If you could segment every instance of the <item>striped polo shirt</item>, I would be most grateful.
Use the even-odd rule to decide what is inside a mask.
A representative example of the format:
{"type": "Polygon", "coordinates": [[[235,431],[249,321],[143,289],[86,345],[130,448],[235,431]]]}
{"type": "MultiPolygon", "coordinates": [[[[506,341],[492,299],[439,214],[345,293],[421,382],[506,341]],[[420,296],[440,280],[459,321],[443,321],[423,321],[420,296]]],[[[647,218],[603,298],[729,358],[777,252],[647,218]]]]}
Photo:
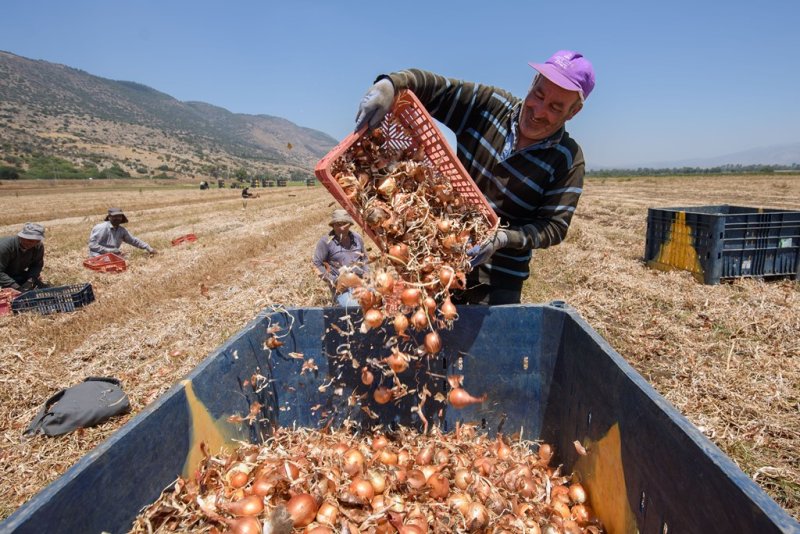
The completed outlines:
{"type": "MultiPolygon", "coordinates": [[[[585,166],[582,150],[563,128],[549,138],[514,152],[513,146],[523,100],[499,88],[448,78],[418,69],[410,69],[389,74],[396,90],[411,89],[433,117],[451,129],[456,135],[458,157],[501,220],[501,225],[521,229],[527,234],[533,248],[546,248],[559,243],[564,239],[582,191],[585,166]]],[[[506,249],[496,252],[489,262],[481,267],[485,275],[492,274],[492,279],[504,275],[520,279],[528,279],[531,251],[506,249]]]]}

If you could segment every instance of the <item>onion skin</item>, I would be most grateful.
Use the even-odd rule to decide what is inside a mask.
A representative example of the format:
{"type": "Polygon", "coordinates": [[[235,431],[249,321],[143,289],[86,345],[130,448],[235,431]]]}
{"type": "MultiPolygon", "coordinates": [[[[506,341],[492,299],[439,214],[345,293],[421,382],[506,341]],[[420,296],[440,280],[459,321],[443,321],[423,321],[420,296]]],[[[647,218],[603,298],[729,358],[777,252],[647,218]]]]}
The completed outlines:
{"type": "Polygon", "coordinates": [[[474,397],[461,387],[458,387],[451,390],[448,395],[448,401],[455,409],[460,409],[473,404],[481,403],[487,400],[488,396],[485,394],[480,397],[474,397]]]}

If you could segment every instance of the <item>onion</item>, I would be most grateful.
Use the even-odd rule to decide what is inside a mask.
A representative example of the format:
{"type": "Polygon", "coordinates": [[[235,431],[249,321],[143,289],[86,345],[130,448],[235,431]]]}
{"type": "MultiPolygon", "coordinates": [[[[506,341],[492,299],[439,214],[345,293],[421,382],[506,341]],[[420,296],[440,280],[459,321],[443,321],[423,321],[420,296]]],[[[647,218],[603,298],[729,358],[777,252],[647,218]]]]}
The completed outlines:
{"type": "Polygon", "coordinates": [[[384,295],[388,295],[392,294],[395,282],[394,278],[390,272],[384,271],[380,271],[375,278],[375,286],[378,291],[384,295]]]}
{"type": "Polygon", "coordinates": [[[394,318],[393,325],[397,334],[403,336],[409,325],[408,318],[402,313],[397,313],[394,318]]]}
{"type": "Polygon", "coordinates": [[[241,470],[234,466],[227,474],[228,481],[231,487],[236,488],[241,488],[245,486],[249,480],[249,476],[247,472],[241,470]]]}
{"type": "Polygon", "coordinates": [[[221,507],[225,510],[236,516],[254,516],[260,514],[264,509],[264,505],[262,497],[255,495],[251,495],[233,502],[223,503],[221,507]]]}
{"type": "Polygon", "coordinates": [[[448,395],[448,401],[454,408],[459,409],[463,408],[469,405],[483,402],[488,398],[486,394],[480,397],[474,397],[461,387],[458,387],[451,390],[448,395]]]}
{"type": "Polygon", "coordinates": [[[511,449],[502,439],[501,435],[498,433],[497,437],[496,442],[492,447],[492,449],[495,454],[500,460],[504,460],[508,458],[511,453],[511,449]]]}
{"type": "Polygon", "coordinates": [[[473,464],[476,469],[478,469],[479,473],[484,476],[489,476],[494,472],[495,468],[494,460],[486,457],[480,457],[475,460],[473,464]]]}
{"type": "Polygon", "coordinates": [[[516,490],[522,497],[527,498],[531,498],[536,494],[537,490],[537,486],[536,482],[534,478],[529,476],[523,476],[517,479],[516,486],[516,490]]]}
{"type": "Polygon", "coordinates": [[[450,220],[445,218],[436,221],[436,223],[437,227],[440,232],[445,233],[449,232],[451,230],[452,224],[450,220]]]}
{"type": "Polygon", "coordinates": [[[415,464],[421,466],[429,465],[433,459],[434,455],[434,451],[432,446],[426,446],[418,452],[415,458],[415,464]]]}
{"type": "Polygon", "coordinates": [[[372,372],[365,366],[361,370],[361,380],[362,384],[368,386],[372,384],[374,380],[374,376],[372,372]]]}
{"type": "Polygon", "coordinates": [[[380,472],[376,470],[369,470],[367,473],[367,478],[369,482],[372,486],[376,494],[382,494],[385,490],[387,485],[386,481],[386,477],[380,472]]]}
{"type": "Polygon", "coordinates": [[[428,319],[424,309],[420,306],[412,316],[410,321],[412,326],[419,331],[424,330],[428,325],[428,319]]]}
{"type": "Polygon", "coordinates": [[[334,534],[334,531],[329,527],[325,525],[317,525],[315,526],[308,526],[304,532],[306,534],[334,534]]]}
{"type": "Polygon", "coordinates": [[[409,247],[404,243],[399,243],[389,247],[388,252],[389,258],[391,261],[405,265],[409,259],[409,247]]]}
{"type": "Polygon", "coordinates": [[[364,501],[371,501],[375,494],[375,489],[369,481],[359,477],[355,477],[351,482],[348,488],[350,493],[357,496],[364,501]]]}
{"type": "Polygon", "coordinates": [[[434,457],[434,462],[441,466],[445,466],[449,463],[450,455],[447,449],[441,448],[435,452],[434,457]]]}
{"type": "Polygon", "coordinates": [[[454,482],[457,487],[462,490],[466,490],[473,481],[474,477],[470,470],[462,467],[455,470],[454,477],[454,482]]]}
{"type": "Polygon", "coordinates": [[[426,483],[426,479],[424,474],[421,470],[417,469],[413,469],[407,472],[407,479],[406,483],[413,489],[419,489],[423,487],[426,483]]]}
{"type": "Polygon", "coordinates": [[[370,309],[364,313],[364,322],[370,329],[379,327],[383,321],[383,315],[380,310],[374,309],[370,309]]]}
{"type": "Polygon", "coordinates": [[[585,503],[587,497],[586,492],[582,485],[579,483],[575,483],[569,487],[569,491],[568,493],[571,501],[575,503],[581,504],[585,503]]]}
{"type": "Polygon", "coordinates": [[[348,475],[352,476],[363,471],[365,460],[364,456],[358,449],[352,448],[344,452],[343,461],[343,469],[348,475]]]}
{"type": "Polygon", "coordinates": [[[297,465],[289,461],[285,461],[283,465],[283,473],[289,481],[295,481],[299,477],[300,471],[297,465]]]}
{"type": "Polygon", "coordinates": [[[321,504],[317,512],[316,517],[316,521],[328,525],[335,525],[336,521],[338,517],[339,511],[337,507],[331,503],[326,501],[321,504]]]}
{"type": "Polygon", "coordinates": [[[414,287],[408,287],[401,292],[401,300],[404,305],[411,307],[416,306],[419,302],[421,295],[421,289],[414,287]]]}
{"type": "Polygon", "coordinates": [[[425,337],[424,343],[424,347],[427,352],[431,354],[435,354],[439,352],[441,348],[441,341],[440,337],[438,333],[434,331],[428,333],[425,337]]]}
{"type": "Polygon", "coordinates": [[[434,499],[439,500],[443,500],[448,496],[450,489],[449,481],[445,476],[440,473],[433,473],[427,481],[426,483],[429,488],[429,496],[434,499]]]}
{"type": "Polygon", "coordinates": [[[375,293],[367,289],[359,290],[357,297],[362,310],[364,313],[375,306],[376,302],[375,293]]]}
{"type": "Polygon", "coordinates": [[[387,449],[382,449],[378,454],[377,458],[380,463],[384,465],[398,465],[398,455],[395,453],[387,449]]]}
{"type": "Polygon", "coordinates": [[[293,522],[293,526],[298,527],[308,526],[315,518],[318,508],[316,501],[310,494],[305,493],[301,493],[292,497],[285,505],[293,522]]]}
{"type": "Polygon", "coordinates": [[[470,531],[480,531],[487,527],[489,518],[488,512],[484,505],[478,502],[471,502],[468,507],[465,516],[467,526],[470,531]]]}
{"type": "Polygon", "coordinates": [[[467,493],[454,493],[449,496],[447,500],[447,504],[452,508],[454,508],[459,511],[462,515],[466,515],[471,499],[467,493]]]}
{"type": "Polygon", "coordinates": [[[338,277],[337,280],[337,288],[340,292],[344,289],[352,288],[360,286],[362,282],[360,277],[352,271],[343,271],[338,277]]]}
{"type": "Polygon", "coordinates": [[[408,358],[394,347],[392,355],[385,357],[383,361],[388,364],[394,373],[398,374],[404,372],[408,367],[408,358]]]}
{"type": "Polygon", "coordinates": [[[452,282],[454,276],[454,272],[453,268],[447,265],[443,265],[439,270],[439,277],[440,283],[443,288],[448,288],[452,282]]]}
{"type": "Polygon", "coordinates": [[[571,509],[571,513],[573,518],[580,523],[584,523],[588,522],[591,518],[591,514],[590,510],[588,506],[584,504],[575,504],[571,509]]]}
{"type": "Polygon", "coordinates": [[[372,439],[371,445],[374,451],[378,451],[384,449],[389,443],[388,437],[387,439],[385,435],[380,434],[376,434],[372,439]]]}
{"type": "Polygon", "coordinates": [[[373,393],[373,397],[375,401],[379,404],[385,404],[391,401],[393,396],[391,389],[384,386],[380,386],[373,393]]]}
{"type": "Polygon", "coordinates": [[[553,510],[563,518],[568,520],[571,516],[571,512],[567,504],[562,501],[556,501],[551,504],[553,510]]]}
{"type": "Polygon", "coordinates": [[[538,455],[542,462],[547,465],[552,457],[553,453],[552,447],[548,443],[544,443],[539,446],[538,455]]]}
{"type": "Polygon", "coordinates": [[[428,296],[423,300],[423,306],[427,312],[428,315],[431,316],[435,313],[437,305],[436,301],[432,297],[428,296]]]}
{"type": "Polygon", "coordinates": [[[232,519],[223,517],[221,518],[228,526],[228,531],[232,534],[262,534],[262,529],[261,522],[255,517],[249,516],[232,519]]]}
{"type": "Polygon", "coordinates": [[[274,476],[269,476],[264,474],[257,477],[254,481],[251,488],[252,493],[261,497],[267,496],[272,493],[276,486],[276,480],[274,476]]]}
{"type": "Polygon", "coordinates": [[[445,320],[450,321],[456,319],[457,315],[457,310],[455,305],[451,301],[450,297],[447,297],[442,304],[440,308],[440,311],[445,320]]]}

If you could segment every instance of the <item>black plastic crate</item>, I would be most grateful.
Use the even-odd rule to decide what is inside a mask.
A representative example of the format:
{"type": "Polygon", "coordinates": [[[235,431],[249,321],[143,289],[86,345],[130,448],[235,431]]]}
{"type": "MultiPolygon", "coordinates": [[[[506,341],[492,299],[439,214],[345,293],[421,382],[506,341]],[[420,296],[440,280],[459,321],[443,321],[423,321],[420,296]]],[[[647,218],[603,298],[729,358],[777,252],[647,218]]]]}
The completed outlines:
{"type": "Polygon", "coordinates": [[[645,262],[651,267],[662,270],[680,269],[692,272],[697,280],[706,284],[716,284],[723,280],[747,277],[769,278],[774,277],[790,277],[796,279],[800,278],[800,211],[721,205],[692,207],[652,208],[648,210],[645,262]]]}
{"type": "Polygon", "coordinates": [[[39,289],[25,292],[12,301],[12,310],[16,313],[34,311],[44,314],[59,312],[71,312],[94,301],[92,285],[87,283],[39,289]]]}

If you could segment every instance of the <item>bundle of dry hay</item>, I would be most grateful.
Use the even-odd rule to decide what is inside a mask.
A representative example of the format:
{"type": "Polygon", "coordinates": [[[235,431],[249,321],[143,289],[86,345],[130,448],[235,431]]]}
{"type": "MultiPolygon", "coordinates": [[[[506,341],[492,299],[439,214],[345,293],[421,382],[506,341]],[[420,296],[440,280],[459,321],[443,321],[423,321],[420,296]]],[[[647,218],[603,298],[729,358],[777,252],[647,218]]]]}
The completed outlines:
{"type": "MultiPolygon", "coordinates": [[[[225,190],[147,189],[132,187],[95,191],[67,187],[15,190],[6,184],[0,188],[5,208],[0,221],[0,235],[14,235],[25,220],[47,225],[45,278],[60,284],[90,281],[98,300],[75,314],[0,316],[0,455],[5,483],[0,488],[0,518],[10,514],[197,365],[205,356],[268,305],[316,306],[328,303],[329,294],[312,270],[310,259],[316,239],[328,231],[326,221],[334,202],[322,188],[270,190],[244,205],[237,193],[225,190]],[[132,414],[58,438],[21,439],[22,432],[42,403],[54,392],[94,374],[119,377],[132,403],[132,414]],[[89,231],[112,204],[125,208],[132,232],[163,252],[152,258],[132,249],[128,271],[115,275],[94,274],[81,267],[89,231]],[[171,238],[195,232],[199,242],[172,248],[171,238]]],[[[725,204],[796,209],[800,204],[800,177],[745,177],[590,179],[565,243],[534,254],[531,279],[524,285],[523,302],[563,300],[575,308],[623,357],[791,514],[800,519],[800,301],[797,281],[741,280],[716,286],[701,285],[685,272],[664,273],[646,268],[642,263],[647,207],[725,204]]]]}

